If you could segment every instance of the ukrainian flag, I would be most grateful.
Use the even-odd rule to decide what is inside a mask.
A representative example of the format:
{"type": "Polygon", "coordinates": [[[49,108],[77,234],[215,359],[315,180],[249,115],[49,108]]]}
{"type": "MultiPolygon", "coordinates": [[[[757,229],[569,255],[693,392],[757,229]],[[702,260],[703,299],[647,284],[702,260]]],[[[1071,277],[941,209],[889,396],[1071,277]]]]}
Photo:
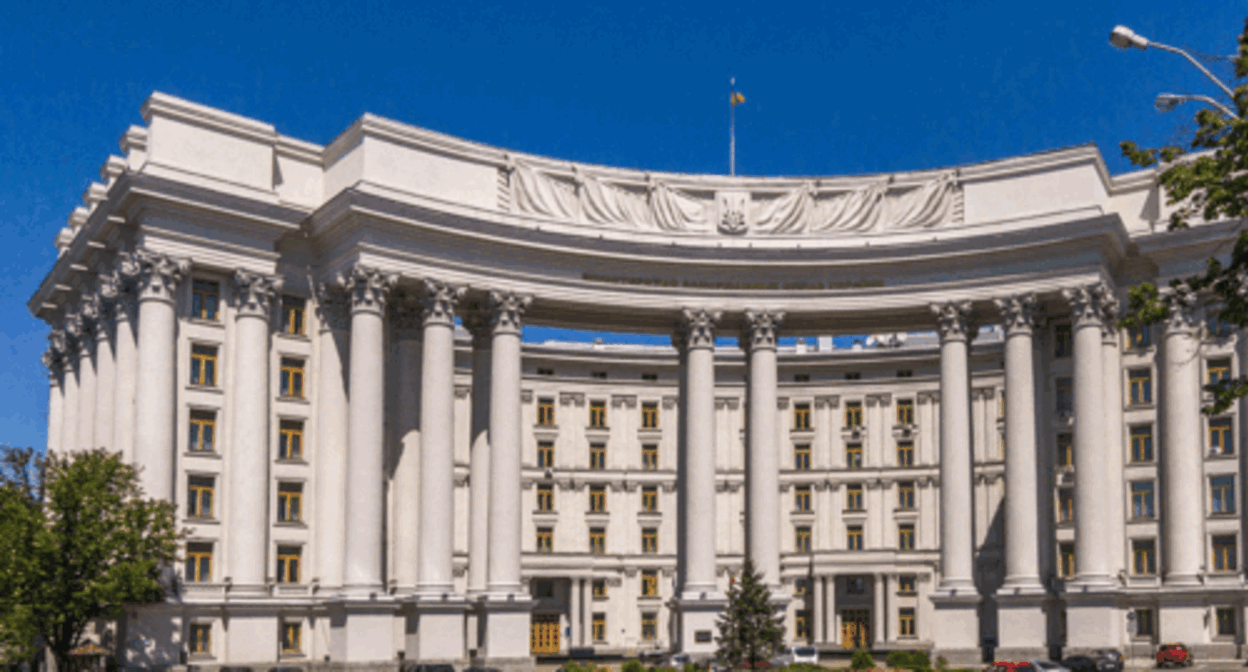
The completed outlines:
{"type": "Polygon", "coordinates": [[[735,107],[737,105],[745,102],[744,96],[738,92],[734,91],[730,95],[730,104],[735,107]]]}

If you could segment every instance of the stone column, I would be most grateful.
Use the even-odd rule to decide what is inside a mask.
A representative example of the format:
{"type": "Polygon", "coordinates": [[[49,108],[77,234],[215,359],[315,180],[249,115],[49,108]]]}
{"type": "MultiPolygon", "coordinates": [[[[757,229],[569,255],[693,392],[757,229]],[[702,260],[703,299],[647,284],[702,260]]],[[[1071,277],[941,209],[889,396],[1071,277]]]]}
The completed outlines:
{"type": "Polygon", "coordinates": [[[581,594],[580,585],[583,579],[577,578],[572,578],[569,583],[569,593],[570,611],[569,616],[570,638],[569,647],[571,648],[583,646],[583,634],[581,612],[581,594]]]}
{"type": "Polygon", "coordinates": [[[419,305],[400,300],[395,303],[391,316],[396,343],[398,374],[398,395],[396,412],[398,447],[393,479],[394,578],[399,594],[413,593],[417,582],[419,545],[420,465],[420,389],[421,363],[420,320],[419,305]]]}
{"type": "Polygon", "coordinates": [[[738,341],[748,355],[748,428],[745,478],[746,498],[746,552],[770,590],[773,602],[784,595],[780,584],[779,539],[780,517],[779,484],[779,451],[777,426],[777,354],[776,347],[777,329],[784,316],[783,312],[745,311],[745,324],[738,341]]]}
{"type": "Polygon", "coordinates": [[[232,594],[263,596],[266,592],[268,535],[270,439],[269,424],[270,314],[273,298],[280,293],[283,283],[281,278],[236,269],[233,278],[235,297],[235,325],[232,345],[234,372],[230,388],[234,398],[229,449],[230,461],[226,475],[230,496],[227,521],[230,537],[226,571],[233,581],[232,594]]]}
{"type": "Polygon", "coordinates": [[[343,565],[346,539],[345,514],[346,503],[347,443],[348,439],[346,371],[343,354],[348,351],[350,315],[345,294],[337,288],[322,284],[316,290],[316,311],[318,319],[317,352],[317,372],[316,535],[317,573],[320,585],[337,589],[343,585],[343,565]]]}
{"type": "Polygon", "coordinates": [[[94,326],[96,391],[92,413],[94,419],[92,447],[113,451],[113,432],[115,400],[115,370],[114,351],[112,342],[114,303],[108,294],[112,292],[101,287],[97,297],[98,311],[94,326]]]}
{"type": "Polygon", "coordinates": [[[135,422],[135,404],[138,369],[138,347],[135,328],[138,314],[136,287],[139,275],[139,266],[133,253],[125,253],[118,258],[115,276],[117,281],[114,307],[115,390],[113,432],[113,445],[115,450],[120,450],[125,460],[134,464],[135,422]]]}
{"type": "Polygon", "coordinates": [[[1104,485],[1104,496],[1108,504],[1109,536],[1107,544],[1111,552],[1109,570],[1115,576],[1127,569],[1126,527],[1124,473],[1124,453],[1127,449],[1124,432],[1124,399],[1122,361],[1117,323],[1119,316],[1119,301],[1112,291],[1102,292],[1100,305],[1102,316],[1102,380],[1103,390],[1106,472],[1109,476],[1104,485]]]}
{"type": "Polygon", "coordinates": [[[464,287],[426,279],[424,285],[421,408],[420,560],[417,589],[418,629],[420,633],[418,659],[424,662],[448,662],[460,660],[464,654],[463,614],[467,606],[462,597],[455,594],[452,572],[454,527],[453,522],[454,501],[453,482],[454,317],[456,306],[466,291],[464,287]]]}
{"type": "Polygon", "coordinates": [[[814,595],[812,614],[810,626],[811,630],[811,642],[816,644],[824,641],[825,633],[824,623],[825,619],[824,604],[824,596],[825,584],[822,577],[816,576],[812,578],[811,585],[814,595]]]}
{"type": "Polygon", "coordinates": [[[96,366],[95,362],[96,330],[100,315],[99,297],[93,294],[89,294],[82,297],[79,308],[80,322],[76,342],[78,346],[77,361],[79,402],[77,416],[78,423],[75,450],[90,450],[98,447],[94,439],[96,392],[96,366]]]}
{"type": "Polygon", "coordinates": [[[941,584],[932,596],[936,612],[934,638],[937,649],[953,662],[973,660],[978,653],[979,639],[978,607],[979,599],[973,577],[973,552],[972,457],[970,417],[969,342],[977,332],[969,301],[954,301],[931,306],[937,318],[941,346],[940,377],[940,501],[939,512],[941,537],[940,552],[941,584]]]}
{"type": "Polygon", "coordinates": [[[837,627],[838,619],[836,598],[837,582],[836,575],[831,575],[825,578],[826,587],[825,614],[822,625],[825,634],[824,641],[839,644],[841,633],[837,627]]]}
{"type": "Polygon", "coordinates": [[[722,313],[701,309],[685,309],[673,339],[674,345],[684,352],[684,372],[685,386],[683,438],[680,467],[683,474],[683,486],[680,491],[681,536],[678,550],[684,571],[682,586],[673,604],[679,615],[679,650],[696,654],[711,653],[714,649],[713,637],[698,643],[698,632],[715,632],[715,619],[724,602],[716,584],[715,475],[714,351],[715,329],[722,313]]]}
{"type": "Polygon", "coordinates": [[[886,641],[887,615],[885,589],[886,585],[886,574],[875,574],[873,578],[874,599],[872,612],[874,619],[872,636],[875,647],[879,647],[886,641]]]}
{"type": "Polygon", "coordinates": [[[54,349],[60,347],[62,354],[62,404],[60,442],[60,449],[66,453],[75,450],[78,423],[77,419],[79,403],[77,368],[77,346],[74,335],[80,329],[76,312],[64,315],[64,330],[54,330],[50,337],[54,349]]]}
{"type": "Polygon", "coordinates": [[[484,306],[477,306],[462,317],[463,324],[472,335],[472,398],[470,455],[469,556],[467,590],[470,600],[485,593],[488,581],[490,474],[490,440],[489,436],[492,352],[491,347],[492,333],[488,309],[484,306]]]}
{"type": "Polygon", "coordinates": [[[1206,498],[1203,469],[1200,362],[1199,343],[1200,311],[1195,295],[1185,286],[1172,294],[1170,314],[1164,324],[1163,343],[1163,373],[1159,387],[1161,402],[1159,451],[1162,495],[1161,510],[1162,563],[1165,584],[1173,586],[1200,585],[1207,545],[1204,530],[1204,502],[1206,498]]]}
{"type": "Polygon", "coordinates": [[[135,398],[135,441],[134,462],[144,467],[139,476],[141,486],[148,497],[174,501],[175,402],[177,398],[176,355],[176,307],[178,287],[190,269],[189,262],[140,248],[135,254],[139,269],[139,309],[138,370],[135,398]]]}
{"type": "Polygon", "coordinates": [[[60,438],[62,430],[64,360],[63,359],[63,334],[58,337],[62,344],[62,349],[58,350],[54,344],[55,340],[53,336],[60,330],[55,328],[49,336],[50,346],[43,355],[44,366],[48,369],[49,381],[49,398],[47,432],[47,453],[54,456],[61,449],[60,438]]]}

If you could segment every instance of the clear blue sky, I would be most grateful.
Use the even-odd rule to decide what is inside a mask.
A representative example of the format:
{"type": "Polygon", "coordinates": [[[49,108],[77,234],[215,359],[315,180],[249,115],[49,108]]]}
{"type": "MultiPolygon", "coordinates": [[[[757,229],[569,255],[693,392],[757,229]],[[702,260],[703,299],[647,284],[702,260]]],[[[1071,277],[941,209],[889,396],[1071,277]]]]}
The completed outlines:
{"type": "Polygon", "coordinates": [[[31,317],[24,305],[56,258],[52,240],[129,124],[141,123],[139,106],[154,89],[275,124],[279,132],[324,144],[366,111],[472,140],[565,159],[666,171],[727,172],[727,85],[733,75],[748,101],[738,109],[738,173],[761,175],[831,175],[932,168],[1094,142],[1115,174],[1129,169],[1116,152],[1120,139],[1165,143],[1191,124],[1191,109],[1159,114],[1150,103],[1158,92],[1217,93],[1192,67],[1168,53],[1113,50],[1107,32],[1119,22],[1155,40],[1213,54],[1233,54],[1248,2],[1052,0],[1037,3],[948,1],[942,2],[765,3],[721,2],[514,2],[491,6],[468,2],[302,2],[279,9],[255,2],[69,3],[8,3],[0,27],[0,213],[0,443],[43,446],[48,388],[40,361],[48,328],[31,317]]]}

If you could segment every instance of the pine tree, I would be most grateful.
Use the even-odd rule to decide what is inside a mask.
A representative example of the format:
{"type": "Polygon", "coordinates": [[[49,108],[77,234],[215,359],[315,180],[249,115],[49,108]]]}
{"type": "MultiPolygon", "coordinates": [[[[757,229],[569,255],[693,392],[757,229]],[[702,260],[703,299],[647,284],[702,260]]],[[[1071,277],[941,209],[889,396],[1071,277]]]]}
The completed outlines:
{"type": "Polygon", "coordinates": [[[761,661],[768,660],[783,646],[784,633],[783,618],[777,615],[770,601],[770,595],[760,573],[755,570],[751,561],[746,559],[739,580],[734,580],[728,591],[728,604],[718,623],[719,632],[717,657],[724,663],[734,665],[744,662],[752,669],[761,661]]]}

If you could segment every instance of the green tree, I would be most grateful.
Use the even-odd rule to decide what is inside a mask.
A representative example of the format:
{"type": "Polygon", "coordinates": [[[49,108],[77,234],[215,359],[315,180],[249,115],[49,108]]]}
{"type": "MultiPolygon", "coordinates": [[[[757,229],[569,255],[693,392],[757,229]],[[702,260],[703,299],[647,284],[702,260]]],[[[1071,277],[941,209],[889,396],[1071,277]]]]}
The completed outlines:
{"type": "MultiPolygon", "coordinates": [[[[1248,214],[1248,84],[1241,81],[1248,77],[1248,19],[1239,38],[1237,56],[1233,59],[1235,79],[1241,82],[1233,91],[1234,118],[1211,109],[1201,109],[1195,115],[1197,129],[1188,146],[1174,145],[1142,150],[1133,141],[1121,142],[1122,154],[1135,165],[1142,167],[1164,166],[1157,180],[1165,190],[1168,204],[1176,207],[1169,220],[1168,230],[1186,229],[1197,218],[1206,221],[1243,220],[1248,214]]],[[[1204,273],[1172,280],[1167,288],[1146,282],[1131,289],[1128,310],[1120,322],[1124,326],[1139,326],[1158,323],[1170,317],[1172,312],[1192,309],[1196,304],[1198,294],[1209,295],[1219,304],[1218,319],[1241,328],[1248,327],[1248,232],[1241,229],[1227,263],[1211,256],[1204,273]]],[[[1248,394],[1248,376],[1207,385],[1205,389],[1212,394],[1212,402],[1204,411],[1210,414],[1222,413],[1237,399],[1248,394]]]]}
{"type": "Polygon", "coordinates": [[[160,602],[167,592],[161,581],[161,570],[176,559],[178,544],[184,533],[176,530],[172,503],[143,498],[134,467],[124,463],[119,455],[98,450],[39,458],[33,450],[2,446],[0,458],[0,647],[12,657],[31,658],[37,636],[45,641],[60,670],[68,669],[69,651],[82,644],[85,628],[94,620],[120,618],[126,605],[160,602]]]}
{"type": "Polygon", "coordinates": [[[783,646],[784,630],[782,617],[778,616],[770,601],[770,595],[760,573],[755,570],[751,561],[746,559],[739,579],[732,582],[727,595],[728,603],[717,624],[719,629],[717,657],[726,664],[733,665],[745,662],[753,669],[758,662],[770,659],[783,646]]]}

